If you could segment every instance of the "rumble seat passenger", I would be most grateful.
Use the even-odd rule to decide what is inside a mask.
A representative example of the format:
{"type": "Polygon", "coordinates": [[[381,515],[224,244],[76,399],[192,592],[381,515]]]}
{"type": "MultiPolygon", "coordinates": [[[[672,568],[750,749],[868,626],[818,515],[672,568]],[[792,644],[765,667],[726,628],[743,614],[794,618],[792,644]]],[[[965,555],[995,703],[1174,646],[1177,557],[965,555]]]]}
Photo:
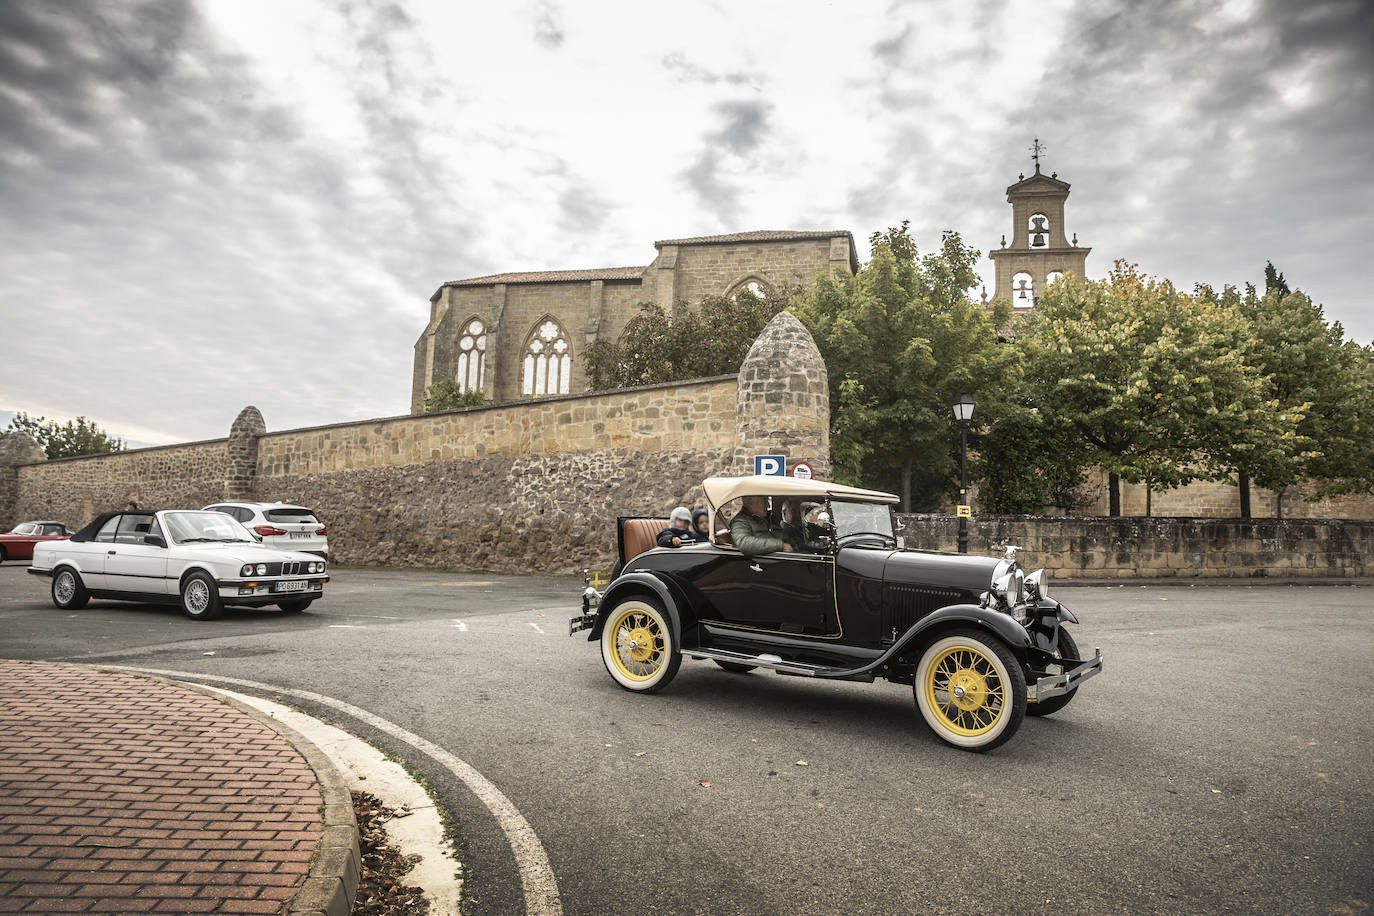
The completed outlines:
{"type": "Polygon", "coordinates": [[[655,547],[658,533],[670,525],[670,519],[642,518],[625,519],[623,529],[624,561],[628,562],[635,557],[655,547]]]}

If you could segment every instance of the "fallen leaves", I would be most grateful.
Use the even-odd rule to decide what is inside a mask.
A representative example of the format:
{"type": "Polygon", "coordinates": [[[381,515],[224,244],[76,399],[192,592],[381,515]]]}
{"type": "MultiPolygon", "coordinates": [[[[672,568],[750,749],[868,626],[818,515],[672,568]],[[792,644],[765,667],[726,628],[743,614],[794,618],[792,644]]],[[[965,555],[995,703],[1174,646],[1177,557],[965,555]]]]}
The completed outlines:
{"type": "Polygon", "coordinates": [[[403,856],[389,843],[384,827],[386,821],[412,813],[409,809],[393,810],[368,793],[352,792],[352,799],[359,830],[359,842],[362,855],[362,869],[352,916],[427,916],[430,907],[420,887],[404,885],[402,878],[414,865],[412,858],[403,856]]]}

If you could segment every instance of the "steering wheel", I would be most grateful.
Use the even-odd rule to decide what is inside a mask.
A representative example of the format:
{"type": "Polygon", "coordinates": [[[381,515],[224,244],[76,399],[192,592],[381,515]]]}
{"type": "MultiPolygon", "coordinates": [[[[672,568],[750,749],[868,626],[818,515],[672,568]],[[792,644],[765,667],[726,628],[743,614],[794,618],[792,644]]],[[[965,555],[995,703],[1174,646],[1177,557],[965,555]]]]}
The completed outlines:
{"type": "Polygon", "coordinates": [[[852,532],[839,536],[836,541],[837,546],[842,545],[846,540],[865,537],[874,537],[878,538],[885,543],[888,539],[895,541],[895,537],[889,534],[873,531],[860,531],[858,532],[852,532]]]}

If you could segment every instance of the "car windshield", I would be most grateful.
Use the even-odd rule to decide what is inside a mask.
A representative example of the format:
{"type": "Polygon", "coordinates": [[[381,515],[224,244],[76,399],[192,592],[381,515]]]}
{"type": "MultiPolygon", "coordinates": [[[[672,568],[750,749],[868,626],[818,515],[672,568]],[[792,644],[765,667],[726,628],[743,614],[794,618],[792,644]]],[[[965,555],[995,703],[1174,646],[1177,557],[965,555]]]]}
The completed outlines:
{"type": "Polygon", "coordinates": [[[173,542],[180,544],[203,542],[252,542],[246,531],[234,518],[219,512],[167,512],[163,517],[166,528],[173,542]]]}
{"type": "Polygon", "coordinates": [[[873,540],[891,541],[894,546],[896,541],[889,504],[831,501],[832,521],[835,527],[837,540],[840,544],[862,542],[862,534],[877,535],[873,540]]]}
{"type": "Polygon", "coordinates": [[[22,523],[14,528],[10,533],[18,535],[36,534],[35,527],[32,523],[22,523]]]}

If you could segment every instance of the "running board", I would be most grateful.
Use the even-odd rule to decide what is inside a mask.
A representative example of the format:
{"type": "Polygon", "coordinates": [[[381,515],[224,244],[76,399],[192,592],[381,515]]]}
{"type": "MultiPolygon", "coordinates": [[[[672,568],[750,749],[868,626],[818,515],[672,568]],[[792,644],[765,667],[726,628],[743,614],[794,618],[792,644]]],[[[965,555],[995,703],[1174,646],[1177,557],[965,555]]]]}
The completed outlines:
{"type": "Polygon", "coordinates": [[[847,674],[845,669],[835,667],[788,661],[776,655],[766,654],[756,655],[717,649],[692,649],[683,651],[682,655],[692,658],[703,659],[777,670],[779,674],[808,677],[850,678],[856,680],[873,681],[872,674],[852,675],[847,674]]]}

